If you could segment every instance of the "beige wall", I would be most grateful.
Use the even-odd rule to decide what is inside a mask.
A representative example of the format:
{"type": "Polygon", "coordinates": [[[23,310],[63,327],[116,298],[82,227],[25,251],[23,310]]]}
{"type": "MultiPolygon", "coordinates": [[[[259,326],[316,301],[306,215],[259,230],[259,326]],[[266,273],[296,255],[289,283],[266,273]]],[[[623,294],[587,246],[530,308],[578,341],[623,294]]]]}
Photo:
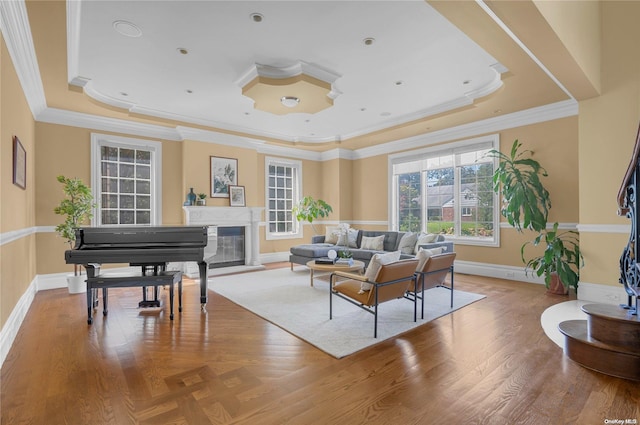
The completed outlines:
{"type": "MultiPolygon", "coordinates": [[[[35,196],[36,186],[34,178],[36,174],[35,162],[36,154],[34,139],[34,121],[3,38],[2,37],[0,51],[0,175],[0,232],[4,235],[10,232],[26,232],[32,229],[35,224],[35,196]],[[18,137],[27,154],[26,191],[13,184],[13,136],[18,137]]],[[[34,234],[28,233],[11,242],[2,244],[0,248],[0,326],[4,326],[10,314],[36,275],[36,239],[34,234]]]]}
{"type": "Polygon", "coordinates": [[[640,28],[637,24],[637,19],[640,14],[640,2],[601,2],[602,28],[601,96],[580,102],[579,111],[580,224],[600,226],[603,231],[581,232],[581,247],[587,261],[581,275],[581,282],[618,286],[619,269],[618,259],[630,236],[625,233],[612,233],[606,230],[606,226],[614,224],[629,224],[629,220],[616,215],[617,206],[616,197],[632,154],[640,117],[640,56],[637,51],[640,38],[640,28]]]}

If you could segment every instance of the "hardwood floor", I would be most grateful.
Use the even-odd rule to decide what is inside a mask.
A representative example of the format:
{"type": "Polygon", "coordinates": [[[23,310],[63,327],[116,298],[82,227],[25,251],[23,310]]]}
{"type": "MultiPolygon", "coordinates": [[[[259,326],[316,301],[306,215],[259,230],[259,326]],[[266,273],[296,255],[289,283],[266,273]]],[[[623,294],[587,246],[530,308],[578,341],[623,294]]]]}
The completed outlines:
{"type": "Polygon", "coordinates": [[[92,327],[87,325],[85,295],[69,295],[65,289],[38,292],[1,371],[1,424],[10,424],[348,424],[602,424],[618,419],[634,425],[640,422],[640,383],[602,375],[577,365],[563,355],[562,350],[544,335],[539,318],[546,307],[564,301],[567,297],[546,295],[544,286],[457,274],[455,288],[485,294],[487,298],[400,336],[339,360],[330,356],[210,291],[206,314],[200,312],[198,285],[185,281],[183,313],[171,323],[167,314],[137,309],[141,288],[126,288],[110,291],[110,311],[106,319],[97,311],[92,327]]]}

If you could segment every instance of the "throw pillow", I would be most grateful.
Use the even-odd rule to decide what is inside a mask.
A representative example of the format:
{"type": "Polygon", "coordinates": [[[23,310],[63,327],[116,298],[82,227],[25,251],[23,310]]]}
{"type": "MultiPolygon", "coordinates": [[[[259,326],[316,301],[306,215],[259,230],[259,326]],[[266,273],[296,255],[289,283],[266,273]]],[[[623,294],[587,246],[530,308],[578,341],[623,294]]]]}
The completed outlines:
{"type": "Polygon", "coordinates": [[[347,246],[351,248],[357,248],[357,243],[358,230],[349,228],[346,237],[347,240],[345,242],[345,235],[341,234],[338,238],[336,245],[343,246],[347,246]]]}
{"type": "MultiPolygon", "coordinates": [[[[379,253],[373,255],[365,272],[364,276],[370,281],[374,281],[382,265],[384,265],[400,260],[401,251],[393,251],[395,252],[383,253],[385,254],[379,253]]],[[[370,290],[373,285],[368,282],[362,282],[361,285],[360,294],[370,290]]]]}
{"type": "Polygon", "coordinates": [[[416,256],[419,261],[418,266],[417,264],[416,271],[418,272],[422,271],[423,268],[429,258],[434,255],[442,254],[446,249],[446,247],[439,247],[435,248],[429,249],[420,248],[416,256]]]}
{"type": "Polygon", "coordinates": [[[380,251],[384,250],[384,241],[385,235],[382,235],[374,237],[369,237],[363,236],[361,243],[361,249],[377,250],[380,251]]]}
{"type": "Polygon", "coordinates": [[[421,243],[422,244],[426,244],[435,242],[438,238],[438,234],[429,234],[421,233],[417,236],[417,240],[414,249],[414,253],[417,254],[420,248],[421,243]]]}
{"type": "Polygon", "coordinates": [[[414,251],[418,236],[418,234],[411,232],[406,232],[402,237],[399,243],[398,248],[403,254],[414,254],[414,251]]]}
{"type": "Polygon", "coordinates": [[[338,240],[338,227],[336,226],[327,226],[325,230],[325,243],[336,244],[337,244],[338,240]]]}

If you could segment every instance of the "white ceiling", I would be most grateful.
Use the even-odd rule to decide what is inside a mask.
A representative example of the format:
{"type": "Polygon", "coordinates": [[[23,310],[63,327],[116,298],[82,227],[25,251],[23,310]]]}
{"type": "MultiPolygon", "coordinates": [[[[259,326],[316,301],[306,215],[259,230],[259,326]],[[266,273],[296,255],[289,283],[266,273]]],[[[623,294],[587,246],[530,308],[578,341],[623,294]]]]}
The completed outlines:
{"type": "Polygon", "coordinates": [[[507,70],[422,0],[411,1],[115,1],[77,1],[69,10],[69,21],[79,18],[79,31],[69,31],[69,80],[84,87],[85,93],[99,101],[138,113],[289,141],[322,142],[342,140],[468,105],[475,99],[497,90],[502,84],[499,75],[507,70]],[[257,64],[275,67],[289,67],[305,62],[339,76],[333,84],[334,91],[339,93],[332,107],[314,114],[295,113],[276,115],[253,108],[253,100],[241,94],[242,77],[257,64]],[[139,38],[122,35],[114,27],[115,21],[127,21],[141,30],[139,38]],[[251,13],[262,14],[262,22],[254,22],[251,13]],[[376,41],[367,47],[362,40],[373,37],[376,41]],[[180,54],[179,48],[188,49],[188,55],[180,54]]]}

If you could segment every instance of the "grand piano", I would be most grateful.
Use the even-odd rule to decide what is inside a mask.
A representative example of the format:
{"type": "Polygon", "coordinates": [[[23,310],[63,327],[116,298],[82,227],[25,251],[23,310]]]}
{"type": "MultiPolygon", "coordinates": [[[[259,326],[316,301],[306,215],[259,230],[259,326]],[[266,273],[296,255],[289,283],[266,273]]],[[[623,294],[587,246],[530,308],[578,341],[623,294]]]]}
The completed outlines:
{"type": "Polygon", "coordinates": [[[65,252],[65,260],[67,264],[77,264],[85,267],[88,278],[98,277],[101,264],[112,263],[127,263],[132,266],[165,268],[168,262],[181,262],[192,261],[198,263],[200,279],[200,300],[203,311],[207,302],[207,281],[208,261],[216,252],[210,253],[207,249],[209,226],[138,226],[134,227],[84,227],[76,230],[76,242],[74,248],[65,252]]]}

